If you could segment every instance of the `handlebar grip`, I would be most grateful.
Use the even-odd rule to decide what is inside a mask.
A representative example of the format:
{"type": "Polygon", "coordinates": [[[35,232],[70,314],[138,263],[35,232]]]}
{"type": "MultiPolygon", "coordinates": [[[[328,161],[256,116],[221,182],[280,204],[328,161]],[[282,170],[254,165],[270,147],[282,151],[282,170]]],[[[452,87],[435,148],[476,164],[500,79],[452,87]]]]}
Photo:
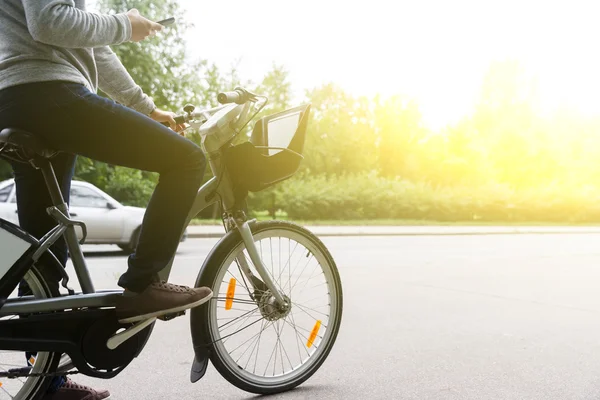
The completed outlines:
{"type": "Polygon", "coordinates": [[[232,91],[219,93],[217,99],[219,103],[224,104],[235,103],[239,104],[243,104],[244,102],[242,98],[242,93],[239,92],[241,91],[236,90],[232,91]]]}
{"type": "MultiPolygon", "coordinates": [[[[185,116],[176,116],[174,119],[177,124],[182,124],[186,122],[185,120],[185,116]]],[[[161,124],[167,127],[171,127],[170,126],[168,122],[161,122],[161,124]]]]}

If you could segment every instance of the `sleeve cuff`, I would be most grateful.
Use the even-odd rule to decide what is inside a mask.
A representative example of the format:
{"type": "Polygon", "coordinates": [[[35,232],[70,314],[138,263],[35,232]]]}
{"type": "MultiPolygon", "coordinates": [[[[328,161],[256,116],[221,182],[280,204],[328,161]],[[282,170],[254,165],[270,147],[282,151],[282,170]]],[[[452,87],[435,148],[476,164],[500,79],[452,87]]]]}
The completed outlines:
{"type": "Polygon", "coordinates": [[[156,107],[153,101],[150,97],[146,96],[145,97],[144,101],[141,102],[132,107],[133,108],[137,111],[145,115],[150,115],[156,108],[156,107]]]}
{"type": "Polygon", "coordinates": [[[132,33],[132,29],[131,22],[125,13],[120,13],[122,14],[116,14],[115,16],[117,19],[122,29],[121,32],[122,32],[121,43],[130,41],[131,39],[132,33]]]}

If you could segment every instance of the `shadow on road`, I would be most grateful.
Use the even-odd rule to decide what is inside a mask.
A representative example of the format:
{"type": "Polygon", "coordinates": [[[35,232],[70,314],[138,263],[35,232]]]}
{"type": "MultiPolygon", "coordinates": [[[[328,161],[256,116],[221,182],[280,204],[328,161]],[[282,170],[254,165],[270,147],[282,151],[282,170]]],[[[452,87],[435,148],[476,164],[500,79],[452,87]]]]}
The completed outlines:
{"type": "Polygon", "coordinates": [[[319,394],[327,392],[335,393],[335,388],[331,386],[325,385],[312,385],[306,384],[292,390],[288,392],[276,394],[268,395],[253,395],[245,398],[249,400],[251,399],[272,398],[281,398],[285,399],[287,397],[286,394],[292,395],[292,393],[295,395],[300,394],[305,396],[305,398],[317,398],[319,394]]]}
{"type": "Polygon", "coordinates": [[[129,255],[129,253],[120,250],[108,251],[94,251],[86,250],[88,251],[84,251],[84,256],[87,258],[113,257],[125,257],[129,255]]]}
{"type": "MultiPolygon", "coordinates": [[[[112,250],[102,250],[84,249],[83,252],[85,257],[87,258],[120,257],[128,257],[130,253],[118,249],[112,250]]],[[[186,254],[179,251],[177,251],[176,255],[182,254],[186,254]]]]}

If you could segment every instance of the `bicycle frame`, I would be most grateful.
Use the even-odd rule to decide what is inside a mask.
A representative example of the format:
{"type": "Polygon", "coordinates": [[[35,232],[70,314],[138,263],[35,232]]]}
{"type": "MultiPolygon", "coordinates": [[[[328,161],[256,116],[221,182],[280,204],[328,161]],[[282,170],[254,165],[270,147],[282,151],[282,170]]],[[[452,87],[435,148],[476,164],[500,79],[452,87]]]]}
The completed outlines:
{"type": "MultiPolygon", "coordinates": [[[[58,221],[58,225],[44,237],[40,240],[38,248],[33,257],[35,261],[57,240],[64,234],[78,280],[82,289],[82,294],[70,294],[55,298],[43,299],[36,300],[31,297],[22,297],[18,299],[8,299],[0,311],[0,317],[10,315],[58,311],[68,309],[115,307],[116,299],[122,294],[123,290],[109,290],[95,291],[75,230],[75,225],[83,225],[79,222],[69,219],[67,206],[63,203],[63,207],[53,207],[48,210],[58,221]]],[[[244,214],[239,215],[227,171],[220,163],[220,150],[208,155],[209,163],[214,176],[199,189],[196,199],[189,213],[185,226],[202,210],[220,200],[222,208],[227,216],[229,228],[235,228],[239,230],[251,260],[264,283],[271,292],[279,304],[285,304],[283,297],[273,282],[264,265],[256,248],[248,222],[244,214]]],[[[168,280],[174,259],[174,256],[168,264],[159,274],[161,279],[168,280]]],[[[245,274],[251,282],[253,276],[246,260],[240,260],[245,274]]],[[[194,114],[200,116],[208,116],[212,112],[221,110],[223,106],[194,114]]],[[[242,117],[248,114],[249,105],[246,105],[240,114],[242,117]]],[[[53,188],[49,188],[51,195],[54,190],[58,190],[58,184],[53,188]]],[[[50,181],[56,181],[56,177],[51,177],[50,181]]],[[[202,121],[194,126],[199,127],[202,121]]]]}
{"type": "MultiPolygon", "coordinates": [[[[8,279],[0,282],[0,312],[0,316],[26,316],[26,318],[8,318],[0,322],[0,349],[12,351],[42,351],[70,355],[58,367],[58,371],[67,371],[73,368],[86,375],[106,379],[116,376],[142,351],[151,333],[156,318],[150,318],[131,325],[118,322],[114,309],[124,290],[95,290],[85,260],[75,228],[80,225],[85,239],[86,229],[82,222],[71,219],[49,160],[42,157],[29,160],[43,172],[54,206],[47,211],[59,224],[38,241],[14,225],[8,224],[5,228],[17,238],[31,243],[31,247],[8,269],[13,274],[4,274],[8,279]],[[7,299],[27,271],[44,255],[52,255],[48,248],[63,236],[65,237],[71,258],[82,292],[77,294],[67,286],[69,276],[56,258],[48,260],[63,276],[62,286],[68,290],[68,295],[37,300],[33,295],[7,299]]],[[[202,146],[214,176],[200,188],[185,222],[185,228],[199,212],[218,202],[222,210],[225,235],[207,256],[200,271],[197,284],[201,282],[215,252],[235,234],[241,239],[248,255],[242,253],[237,256],[239,268],[249,284],[262,293],[269,293],[273,299],[272,305],[284,310],[291,306],[272,280],[256,246],[251,228],[253,221],[248,221],[241,204],[246,198],[239,198],[257,185],[247,187],[240,183],[240,177],[250,180],[251,176],[239,172],[236,164],[232,164],[230,150],[240,148],[231,143],[246,125],[251,106],[251,100],[241,104],[226,105],[195,113],[192,106],[185,106],[186,115],[177,118],[190,124],[192,128],[201,129],[202,146]]],[[[192,327],[194,358],[190,377],[193,383],[203,376],[208,363],[208,343],[204,333],[192,327]]],[[[174,260],[175,254],[159,274],[161,279],[168,280],[174,260]]],[[[269,164],[267,168],[276,169],[283,159],[272,159],[280,161],[269,164]]],[[[269,184],[286,178],[271,176],[269,184]]],[[[265,139],[265,145],[255,147],[266,150],[271,148],[265,139]]],[[[306,118],[298,124],[306,129],[306,118]]],[[[179,315],[174,313],[163,317],[169,319],[179,315]]],[[[278,150],[295,151],[277,146],[278,150]]],[[[303,145],[303,133],[299,142],[303,145]]],[[[242,155],[241,160],[249,160],[242,155]]]]}

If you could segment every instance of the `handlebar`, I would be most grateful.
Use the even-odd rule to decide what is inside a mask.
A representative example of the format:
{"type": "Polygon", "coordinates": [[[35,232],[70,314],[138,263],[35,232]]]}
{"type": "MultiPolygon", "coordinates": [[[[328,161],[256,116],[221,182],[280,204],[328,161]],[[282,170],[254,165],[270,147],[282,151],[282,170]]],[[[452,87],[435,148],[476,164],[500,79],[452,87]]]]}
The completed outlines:
{"type": "MultiPolygon", "coordinates": [[[[185,115],[182,115],[174,117],[174,119],[177,124],[182,124],[187,122],[186,116],[185,115]]],[[[167,127],[170,127],[170,124],[167,122],[161,122],[161,124],[167,127]]]]}
{"type": "MultiPolygon", "coordinates": [[[[259,96],[241,87],[237,87],[232,91],[219,93],[217,97],[218,102],[224,105],[234,103],[241,105],[245,105],[244,111],[242,112],[242,116],[245,117],[249,110],[250,102],[256,102],[259,98],[265,96],[259,96]]],[[[199,113],[194,113],[194,105],[188,105],[183,109],[187,112],[185,114],[174,117],[176,124],[182,124],[187,123],[192,120],[199,113]]],[[[161,124],[167,127],[171,127],[168,122],[161,122],[161,124]]],[[[216,110],[225,106],[221,106],[212,110],[216,110]]]]}
{"type": "Polygon", "coordinates": [[[242,104],[247,101],[247,97],[245,92],[240,89],[237,89],[233,91],[219,93],[217,99],[219,103],[224,104],[234,103],[238,104],[242,104]]]}
{"type": "Polygon", "coordinates": [[[217,99],[219,103],[224,104],[235,103],[241,105],[246,103],[250,101],[256,102],[258,96],[245,89],[240,87],[236,87],[233,91],[219,93],[217,99]]]}

